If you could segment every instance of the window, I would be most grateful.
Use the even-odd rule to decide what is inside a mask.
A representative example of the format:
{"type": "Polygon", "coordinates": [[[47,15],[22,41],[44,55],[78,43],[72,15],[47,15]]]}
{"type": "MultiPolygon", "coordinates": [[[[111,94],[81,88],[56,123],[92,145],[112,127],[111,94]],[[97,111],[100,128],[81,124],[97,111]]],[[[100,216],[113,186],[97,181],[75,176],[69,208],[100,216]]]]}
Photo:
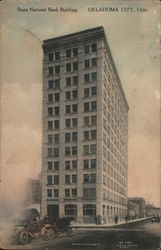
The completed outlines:
{"type": "Polygon", "coordinates": [[[53,176],[49,175],[47,177],[47,185],[52,185],[52,177],[53,176]]]}
{"type": "Polygon", "coordinates": [[[91,53],[90,52],[90,45],[86,45],[85,48],[85,54],[91,53]]]}
{"type": "Polygon", "coordinates": [[[66,128],[70,128],[71,124],[70,125],[71,121],[70,119],[66,119],[65,124],[66,124],[66,128]]]}
{"type": "Polygon", "coordinates": [[[52,148],[48,148],[48,157],[52,157],[52,148]]]}
{"type": "Polygon", "coordinates": [[[75,169],[77,168],[77,160],[72,160],[72,168],[75,169]]]}
{"type": "Polygon", "coordinates": [[[94,204],[84,204],[83,207],[83,215],[88,215],[95,216],[96,214],[96,205],[94,204]]]}
{"type": "Polygon", "coordinates": [[[91,102],[91,109],[92,111],[96,111],[96,101],[92,101],[94,102],[91,102]]]}
{"type": "Polygon", "coordinates": [[[91,90],[91,94],[92,96],[96,96],[97,92],[97,88],[96,87],[92,87],[91,90]]]}
{"type": "Polygon", "coordinates": [[[70,175],[65,175],[65,184],[70,184],[70,175]]]}
{"type": "Polygon", "coordinates": [[[85,159],[87,160],[84,160],[84,169],[88,169],[89,167],[89,160],[85,159]]]}
{"type": "Polygon", "coordinates": [[[68,155],[70,155],[70,147],[65,147],[65,153],[66,157],[68,155]]]}
{"type": "Polygon", "coordinates": [[[96,144],[92,144],[94,145],[90,145],[90,153],[92,154],[96,154],[96,144]]]}
{"type": "Polygon", "coordinates": [[[83,148],[84,155],[88,155],[89,153],[89,145],[84,145],[83,148]]]}
{"type": "Polygon", "coordinates": [[[91,174],[90,178],[91,176],[90,181],[92,183],[96,183],[96,174],[91,174]]]}
{"type": "Polygon", "coordinates": [[[65,133],[65,140],[66,144],[68,142],[70,142],[70,133],[65,133]]]}
{"type": "Polygon", "coordinates": [[[73,175],[72,176],[72,183],[77,183],[77,175],[75,174],[73,175]]]}
{"type": "Polygon", "coordinates": [[[90,60],[88,59],[84,61],[84,64],[85,68],[89,68],[90,66],[90,60]]]}
{"type": "Polygon", "coordinates": [[[77,99],[78,95],[77,90],[73,90],[72,95],[73,95],[73,99],[77,99]]]}
{"type": "Polygon", "coordinates": [[[91,168],[96,168],[96,159],[91,159],[91,168]]]}
{"type": "Polygon", "coordinates": [[[67,63],[69,64],[66,64],[66,72],[71,72],[71,63],[67,63]]]}
{"type": "Polygon", "coordinates": [[[73,189],[72,190],[72,197],[77,197],[77,189],[75,188],[73,189]]]}
{"type": "Polygon", "coordinates": [[[92,45],[92,52],[96,52],[97,50],[97,44],[95,43],[93,44],[92,45]]]}
{"type": "Polygon", "coordinates": [[[65,189],[65,197],[70,197],[70,189],[65,189]]]}
{"type": "Polygon", "coordinates": [[[86,198],[95,198],[96,196],[96,189],[94,188],[83,188],[83,197],[86,198]]]}
{"type": "Polygon", "coordinates": [[[54,197],[57,198],[58,198],[59,194],[59,190],[58,189],[54,189],[54,197]]]}
{"type": "Polygon", "coordinates": [[[88,112],[89,110],[89,101],[88,103],[84,103],[84,112],[88,112]]]}
{"type": "Polygon", "coordinates": [[[55,74],[59,74],[60,72],[60,66],[56,65],[58,66],[55,66],[55,74]]]}
{"type": "Polygon", "coordinates": [[[70,109],[71,108],[70,105],[66,105],[66,113],[70,113],[71,112],[70,109]]]}
{"type": "Polygon", "coordinates": [[[92,58],[92,67],[98,66],[97,65],[97,58],[92,58]]]}
{"type": "Polygon", "coordinates": [[[52,162],[48,162],[48,170],[51,171],[52,169],[52,162]]]}
{"type": "Polygon", "coordinates": [[[84,131],[84,140],[89,140],[89,131],[84,131]]]}
{"type": "Polygon", "coordinates": [[[59,129],[59,120],[55,120],[54,124],[55,122],[55,129],[59,129]]]}
{"type": "Polygon", "coordinates": [[[91,79],[92,81],[96,81],[97,79],[97,72],[93,72],[92,74],[91,72],[91,79]]]}
{"type": "Polygon", "coordinates": [[[72,132],[72,141],[75,142],[77,141],[77,132],[72,132]]]}
{"type": "Polygon", "coordinates": [[[49,89],[53,89],[53,80],[49,80],[48,83],[48,87],[49,89]]]}
{"type": "Polygon", "coordinates": [[[59,161],[55,161],[54,164],[54,170],[57,171],[59,170],[59,161]]]}
{"type": "Polygon", "coordinates": [[[59,93],[55,93],[55,102],[59,101],[59,93]]]}
{"type": "Polygon", "coordinates": [[[69,58],[71,57],[71,49],[67,49],[66,52],[66,57],[69,58]]]}
{"type": "Polygon", "coordinates": [[[59,142],[59,134],[55,134],[54,136],[54,140],[55,144],[58,144],[59,142]]]}
{"type": "Polygon", "coordinates": [[[73,128],[76,127],[77,127],[77,118],[73,118],[72,120],[72,124],[73,128]]]}
{"type": "Polygon", "coordinates": [[[78,70],[78,62],[74,62],[73,64],[73,68],[74,72],[76,70],[78,70]]]}
{"type": "Polygon", "coordinates": [[[84,126],[89,126],[89,117],[84,117],[84,126]]]}
{"type": "Polygon", "coordinates": [[[85,88],[84,91],[84,95],[85,99],[87,97],[89,97],[89,88],[85,88]]]}
{"type": "Polygon", "coordinates": [[[48,102],[53,102],[53,94],[48,94],[48,102]]]}
{"type": "Polygon", "coordinates": [[[49,67],[48,69],[48,73],[49,75],[53,75],[53,67],[49,67]]]}
{"type": "Polygon", "coordinates": [[[59,184],[59,175],[54,175],[54,184],[57,185],[59,184]]]}
{"type": "Polygon", "coordinates": [[[85,183],[89,183],[89,179],[90,181],[89,176],[88,174],[84,174],[83,177],[84,184],[85,183]]]}
{"type": "Polygon", "coordinates": [[[60,58],[60,52],[55,52],[55,60],[59,60],[60,58]]]}
{"type": "Polygon", "coordinates": [[[55,82],[55,89],[59,89],[60,87],[60,79],[57,79],[53,82],[55,82]]]}
{"type": "Polygon", "coordinates": [[[70,169],[70,161],[65,161],[65,169],[68,170],[70,169]]]}
{"type": "Polygon", "coordinates": [[[53,109],[54,108],[50,107],[48,109],[48,115],[51,116],[53,115],[53,109]]]}
{"type": "Polygon", "coordinates": [[[68,91],[66,93],[66,100],[70,100],[71,98],[71,93],[72,92],[68,91]]]}
{"type": "Polygon", "coordinates": [[[73,48],[73,54],[74,58],[76,56],[78,56],[78,48],[73,48]]]}
{"type": "Polygon", "coordinates": [[[96,125],[96,116],[91,116],[91,125],[94,126],[96,125]]]}
{"type": "Polygon", "coordinates": [[[48,136],[48,144],[52,144],[53,142],[53,136],[54,135],[50,134],[48,136]]]}
{"type": "Polygon", "coordinates": [[[55,107],[55,115],[59,115],[59,107],[55,107]]]}
{"type": "Polygon", "coordinates": [[[71,204],[67,205],[65,205],[65,215],[69,215],[76,216],[77,214],[77,205],[71,204]]]}
{"type": "Polygon", "coordinates": [[[48,128],[49,130],[53,129],[53,121],[48,121],[48,128]]]}
{"type": "Polygon", "coordinates": [[[78,85],[78,76],[73,76],[73,85],[78,85]]]}
{"type": "Polygon", "coordinates": [[[96,139],[96,130],[91,130],[91,139],[96,139]]]}
{"type": "Polygon", "coordinates": [[[77,104],[73,104],[72,107],[73,113],[76,113],[77,111],[77,104]]]}
{"type": "Polygon", "coordinates": [[[77,155],[77,146],[73,146],[72,149],[72,155],[77,155]]]}
{"type": "Polygon", "coordinates": [[[85,74],[84,77],[85,84],[86,82],[87,84],[90,80],[90,78],[89,74],[85,74]]]}
{"type": "Polygon", "coordinates": [[[71,86],[71,77],[67,77],[69,78],[66,78],[66,86],[71,86]]]}
{"type": "Polygon", "coordinates": [[[48,55],[48,59],[49,61],[53,61],[53,53],[49,53],[48,55]]]}
{"type": "Polygon", "coordinates": [[[59,148],[54,148],[54,157],[58,157],[59,155],[59,148]]]}
{"type": "Polygon", "coordinates": [[[47,197],[51,198],[52,196],[52,189],[48,189],[47,192],[47,197]]]}

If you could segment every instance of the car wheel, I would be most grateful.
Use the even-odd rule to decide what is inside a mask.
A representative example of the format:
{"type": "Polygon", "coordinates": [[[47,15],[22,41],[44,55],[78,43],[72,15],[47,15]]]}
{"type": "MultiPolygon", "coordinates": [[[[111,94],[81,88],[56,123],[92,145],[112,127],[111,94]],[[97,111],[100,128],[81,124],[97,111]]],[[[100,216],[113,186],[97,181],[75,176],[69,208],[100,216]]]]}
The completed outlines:
{"type": "Polygon", "coordinates": [[[21,233],[20,231],[19,238],[19,242],[24,245],[29,243],[31,239],[30,240],[30,236],[28,232],[26,231],[22,231],[21,233]]]}

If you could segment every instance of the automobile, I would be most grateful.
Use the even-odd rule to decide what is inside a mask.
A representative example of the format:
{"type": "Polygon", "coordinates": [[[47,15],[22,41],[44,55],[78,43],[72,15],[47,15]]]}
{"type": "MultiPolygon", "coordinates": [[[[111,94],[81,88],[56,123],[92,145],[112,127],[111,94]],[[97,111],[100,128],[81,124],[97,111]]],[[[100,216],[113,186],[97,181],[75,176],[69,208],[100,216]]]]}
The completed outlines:
{"type": "Polygon", "coordinates": [[[47,223],[44,219],[40,219],[40,215],[38,211],[36,209],[32,208],[33,209],[25,209],[21,212],[19,216],[16,217],[13,221],[13,226],[11,238],[18,243],[25,245],[26,244],[30,243],[31,240],[38,238],[42,238],[45,240],[49,240],[53,239],[55,235],[53,226],[49,223],[47,223]]]}
{"type": "Polygon", "coordinates": [[[154,216],[152,219],[152,223],[155,222],[156,222],[160,223],[160,217],[158,216],[154,216]]]}
{"type": "Polygon", "coordinates": [[[65,217],[57,219],[55,224],[53,225],[54,227],[54,232],[56,236],[60,236],[59,235],[64,233],[68,235],[66,236],[70,236],[72,235],[72,231],[71,222],[75,220],[75,218],[73,217],[65,217]]]}

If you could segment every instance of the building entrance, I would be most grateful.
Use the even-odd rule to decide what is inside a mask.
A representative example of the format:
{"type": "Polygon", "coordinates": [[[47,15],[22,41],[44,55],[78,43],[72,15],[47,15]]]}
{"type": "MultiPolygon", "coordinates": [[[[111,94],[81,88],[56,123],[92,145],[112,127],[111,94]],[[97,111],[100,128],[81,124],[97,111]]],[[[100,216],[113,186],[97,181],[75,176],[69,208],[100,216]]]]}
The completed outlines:
{"type": "Polygon", "coordinates": [[[55,223],[55,222],[59,217],[59,205],[48,205],[47,208],[47,212],[49,219],[51,222],[51,223],[55,223]]]}

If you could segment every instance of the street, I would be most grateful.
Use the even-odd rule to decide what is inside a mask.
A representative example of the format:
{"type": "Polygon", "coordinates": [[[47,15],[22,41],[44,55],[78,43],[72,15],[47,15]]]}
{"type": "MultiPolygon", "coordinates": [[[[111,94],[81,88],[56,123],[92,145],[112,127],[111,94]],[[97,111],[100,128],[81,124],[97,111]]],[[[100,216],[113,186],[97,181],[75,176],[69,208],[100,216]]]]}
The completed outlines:
{"type": "Polygon", "coordinates": [[[155,250],[159,249],[160,245],[160,223],[152,223],[150,219],[145,221],[137,222],[127,224],[119,225],[109,228],[86,231],[82,231],[78,230],[74,231],[72,237],[68,237],[64,235],[51,241],[35,240],[29,244],[25,246],[16,245],[12,245],[11,249],[24,249],[59,250],[80,250],[78,249],[87,250],[103,250],[108,249],[106,250],[124,249],[151,250],[155,250]]]}

